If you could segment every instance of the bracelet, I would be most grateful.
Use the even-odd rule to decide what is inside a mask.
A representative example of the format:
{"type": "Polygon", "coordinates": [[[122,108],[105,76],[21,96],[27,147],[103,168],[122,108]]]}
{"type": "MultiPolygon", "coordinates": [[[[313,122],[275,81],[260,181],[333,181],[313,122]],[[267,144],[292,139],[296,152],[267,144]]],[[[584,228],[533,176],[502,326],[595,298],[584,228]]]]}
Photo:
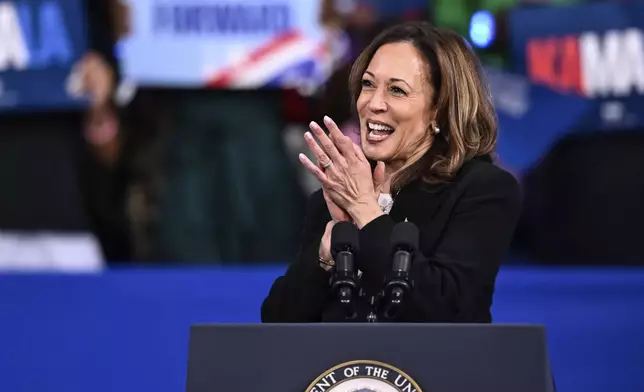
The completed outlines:
{"type": "Polygon", "coordinates": [[[326,260],[320,257],[319,258],[319,262],[321,263],[332,267],[335,266],[335,261],[333,260],[326,260]]]}
{"type": "Polygon", "coordinates": [[[326,260],[321,257],[319,257],[319,261],[320,267],[327,271],[330,271],[335,265],[335,261],[333,260],[326,260]]]}

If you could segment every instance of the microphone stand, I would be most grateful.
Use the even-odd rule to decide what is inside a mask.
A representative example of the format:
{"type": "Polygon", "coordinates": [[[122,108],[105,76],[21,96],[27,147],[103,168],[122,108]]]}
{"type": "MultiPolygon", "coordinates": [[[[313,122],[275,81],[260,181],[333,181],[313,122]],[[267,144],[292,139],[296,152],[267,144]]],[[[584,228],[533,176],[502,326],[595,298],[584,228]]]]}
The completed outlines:
{"type": "Polygon", "coordinates": [[[418,248],[418,243],[419,233],[417,228],[413,223],[405,221],[397,224],[392,231],[392,244],[393,252],[391,272],[387,275],[383,292],[386,302],[383,317],[388,320],[395,320],[399,315],[403,307],[404,302],[407,298],[413,287],[413,282],[410,278],[410,273],[413,259],[418,248]]]}
{"type": "Polygon", "coordinates": [[[332,290],[336,295],[345,313],[345,319],[350,320],[357,318],[357,314],[353,304],[354,295],[358,288],[356,281],[356,275],[353,269],[353,254],[347,250],[336,253],[336,264],[335,277],[331,287],[332,290]]]}
{"type": "Polygon", "coordinates": [[[409,280],[407,274],[401,272],[398,277],[394,277],[387,282],[384,289],[385,297],[387,300],[384,311],[384,318],[390,320],[394,320],[398,315],[403,306],[404,301],[411,290],[412,284],[409,280]]]}
{"type": "Polygon", "coordinates": [[[350,222],[339,222],[332,228],[331,239],[331,251],[335,264],[335,269],[334,278],[331,284],[331,289],[333,293],[339,301],[346,320],[353,320],[357,319],[357,313],[353,301],[355,296],[359,289],[358,286],[354,260],[359,253],[359,233],[357,228],[350,222]]]}
{"type": "MultiPolygon", "coordinates": [[[[380,299],[376,296],[372,296],[370,299],[369,304],[371,308],[371,310],[367,317],[366,321],[369,323],[374,323],[378,322],[377,311],[379,300],[380,299]]],[[[381,296],[380,294],[378,297],[381,296]]]]}

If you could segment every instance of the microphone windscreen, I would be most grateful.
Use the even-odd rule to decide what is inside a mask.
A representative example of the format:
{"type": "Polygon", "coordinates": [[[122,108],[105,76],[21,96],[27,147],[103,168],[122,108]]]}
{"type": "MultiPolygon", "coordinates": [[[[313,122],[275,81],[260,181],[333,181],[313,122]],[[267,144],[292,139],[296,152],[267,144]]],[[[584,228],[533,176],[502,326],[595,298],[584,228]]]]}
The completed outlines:
{"type": "Polygon", "coordinates": [[[393,252],[400,249],[412,252],[416,251],[419,247],[419,231],[416,225],[408,221],[406,222],[401,222],[396,224],[393,229],[391,235],[391,245],[393,252]]]}
{"type": "Polygon", "coordinates": [[[359,233],[357,228],[350,222],[343,221],[335,224],[332,230],[331,237],[331,252],[334,258],[338,252],[349,250],[354,253],[357,253],[359,249],[359,233]]]}

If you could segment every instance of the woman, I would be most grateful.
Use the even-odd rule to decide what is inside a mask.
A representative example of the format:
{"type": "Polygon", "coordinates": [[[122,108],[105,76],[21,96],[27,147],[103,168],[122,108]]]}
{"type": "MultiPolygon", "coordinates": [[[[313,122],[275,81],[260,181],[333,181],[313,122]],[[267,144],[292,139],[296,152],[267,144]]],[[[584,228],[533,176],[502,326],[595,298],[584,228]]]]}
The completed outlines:
{"type": "Polygon", "coordinates": [[[386,272],[391,268],[389,243],[392,229],[397,222],[408,220],[419,228],[422,257],[415,260],[411,274],[415,284],[396,322],[491,322],[490,310],[496,276],[503,256],[509,245],[520,210],[520,188],[512,175],[493,165],[491,158],[496,142],[495,113],[476,58],[460,35],[422,23],[407,23],[385,30],[364,50],[355,63],[349,80],[360,124],[361,148],[350,141],[327,116],[324,122],[329,131],[329,137],[316,122],[309,125],[319,144],[309,132],[304,136],[317,159],[317,165],[301,154],[301,163],[321,181],[322,189],[310,197],[298,255],[284,276],[277,278],[262,306],[262,321],[267,322],[312,322],[343,321],[344,313],[330,293],[328,280],[332,277],[330,246],[331,230],[337,221],[351,221],[359,228],[360,251],[357,263],[365,296],[358,299],[358,320],[364,320],[379,292],[386,272]]]}

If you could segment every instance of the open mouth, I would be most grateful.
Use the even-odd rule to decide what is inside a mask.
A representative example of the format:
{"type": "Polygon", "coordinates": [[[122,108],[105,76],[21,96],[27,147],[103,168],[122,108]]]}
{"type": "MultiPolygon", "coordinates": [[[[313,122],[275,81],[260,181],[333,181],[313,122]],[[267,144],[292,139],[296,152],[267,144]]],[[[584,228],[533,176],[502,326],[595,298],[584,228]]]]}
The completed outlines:
{"type": "Polygon", "coordinates": [[[372,142],[379,142],[384,140],[390,136],[394,132],[394,128],[386,124],[381,123],[377,122],[368,121],[367,124],[368,132],[367,137],[367,141],[372,142]]]}

